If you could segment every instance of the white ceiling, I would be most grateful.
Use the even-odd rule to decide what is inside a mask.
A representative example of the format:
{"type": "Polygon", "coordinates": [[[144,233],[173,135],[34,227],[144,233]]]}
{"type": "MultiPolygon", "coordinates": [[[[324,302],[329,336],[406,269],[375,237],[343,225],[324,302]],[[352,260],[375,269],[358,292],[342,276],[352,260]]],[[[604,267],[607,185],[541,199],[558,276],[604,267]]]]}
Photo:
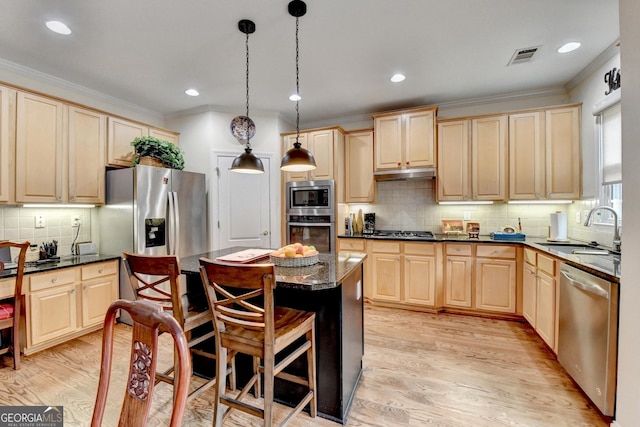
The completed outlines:
{"type": "MultiPolygon", "coordinates": [[[[557,90],[565,85],[619,38],[618,0],[306,0],[308,11],[300,20],[300,124],[336,120],[391,109],[532,91],[557,90]],[[531,63],[506,66],[515,50],[535,46],[542,46],[531,63]],[[566,41],[580,41],[583,47],[569,54],[560,55],[554,51],[566,41]],[[393,84],[388,80],[395,71],[408,75],[403,83],[393,84]]],[[[204,105],[237,109],[241,115],[245,108],[245,35],[236,28],[239,19],[252,19],[258,28],[250,37],[250,111],[279,112],[288,120],[295,120],[295,104],[287,99],[295,90],[295,19],[287,13],[288,0],[82,0],[0,0],[0,58],[135,104],[166,115],[204,105]],[[74,32],[69,37],[55,34],[44,28],[44,20],[63,20],[74,32]],[[183,91],[192,86],[201,92],[199,97],[187,97],[183,91]]]]}

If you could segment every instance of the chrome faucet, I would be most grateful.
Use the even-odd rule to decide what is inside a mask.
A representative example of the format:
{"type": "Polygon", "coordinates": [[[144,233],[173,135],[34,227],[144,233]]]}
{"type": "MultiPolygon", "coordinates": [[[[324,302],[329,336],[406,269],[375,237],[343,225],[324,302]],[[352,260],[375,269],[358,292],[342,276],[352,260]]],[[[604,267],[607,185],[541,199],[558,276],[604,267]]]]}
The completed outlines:
{"type": "Polygon", "coordinates": [[[619,226],[618,215],[616,211],[612,208],[608,206],[599,206],[590,210],[584,223],[584,226],[591,226],[591,218],[594,211],[602,209],[609,211],[613,214],[614,218],[614,223],[613,246],[613,250],[617,252],[621,252],[621,238],[619,230],[619,226]]]}

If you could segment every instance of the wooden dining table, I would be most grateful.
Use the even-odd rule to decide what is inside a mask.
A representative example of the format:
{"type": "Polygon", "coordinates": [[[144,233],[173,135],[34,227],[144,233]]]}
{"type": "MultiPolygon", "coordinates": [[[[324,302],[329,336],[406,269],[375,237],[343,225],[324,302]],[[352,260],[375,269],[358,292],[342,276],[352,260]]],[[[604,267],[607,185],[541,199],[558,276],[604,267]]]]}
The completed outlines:
{"type": "MultiPolygon", "coordinates": [[[[275,301],[278,305],[316,313],[316,325],[317,403],[318,415],[342,424],[346,422],[350,406],[362,373],[362,359],[364,352],[363,286],[365,253],[349,252],[339,252],[318,255],[318,264],[302,267],[275,267],[276,279],[275,301]]],[[[187,288],[191,299],[206,298],[203,293],[197,296],[198,290],[203,291],[201,278],[199,274],[200,258],[214,259],[249,249],[244,247],[232,247],[225,249],[180,258],[181,270],[187,277],[187,288]]],[[[306,392],[303,386],[276,379],[276,402],[294,406],[306,392]]],[[[238,385],[242,385],[250,377],[252,370],[251,358],[239,356],[236,363],[238,385]]],[[[214,367],[207,363],[194,360],[194,373],[207,377],[214,375],[214,367]]],[[[292,368],[295,372],[306,373],[306,358],[299,358],[292,368]]],[[[252,262],[270,262],[268,257],[252,262]]]]}

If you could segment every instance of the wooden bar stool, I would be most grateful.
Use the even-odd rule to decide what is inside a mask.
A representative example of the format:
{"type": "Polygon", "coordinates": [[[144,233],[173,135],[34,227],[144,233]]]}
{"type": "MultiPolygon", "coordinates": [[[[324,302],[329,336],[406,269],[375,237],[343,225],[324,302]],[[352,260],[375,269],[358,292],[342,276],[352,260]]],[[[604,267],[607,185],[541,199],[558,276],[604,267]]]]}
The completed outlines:
{"type": "Polygon", "coordinates": [[[174,386],[174,405],[172,411],[170,427],[181,427],[189,389],[191,363],[186,336],[175,318],[169,313],[164,312],[160,306],[148,301],[137,301],[117,300],[111,304],[106,314],[103,335],[101,370],[91,426],[96,427],[101,426],[107,400],[113,355],[114,325],[118,309],[124,310],[130,314],[133,320],[131,355],[129,372],[127,378],[127,387],[120,415],[118,426],[145,426],[149,415],[155,381],[155,372],[158,353],[158,334],[162,331],[170,333],[175,344],[178,378],[174,386]]]}
{"type": "MultiPolygon", "coordinates": [[[[0,301],[0,331],[10,329],[10,337],[8,345],[4,345],[0,350],[0,355],[12,352],[14,368],[16,370],[20,368],[20,339],[21,335],[20,330],[20,321],[24,299],[22,292],[26,253],[30,245],[28,241],[20,243],[9,241],[0,241],[0,249],[5,248],[9,250],[15,248],[19,250],[17,262],[15,282],[12,295],[0,301]]],[[[1,271],[5,268],[3,264],[1,271]]]]}
{"type": "Polygon", "coordinates": [[[276,377],[308,387],[308,392],[280,425],[284,425],[309,403],[311,417],[316,417],[316,379],[314,327],[315,313],[274,306],[275,271],[273,264],[240,265],[223,263],[201,258],[200,272],[215,317],[216,349],[218,356],[218,378],[222,379],[226,375],[220,368],[225,366],[225,358],[228,352],[244,353],[262,360],[262,364],[255,367],[253,376],[242,390],[234,396],[227,393],[225,387],[227,381],[219,380],[216,389],[214,407],[214,425],[220,427],[233,408],[263,419],[264,427],[272,426],[272,413],[274,394],[274,381],[276,377]],[[260,408],[242,401],[252,386],[259,395],[260,376],[264,373],[264,404],[260,408]],[[308,369],[306,379],[283,371],[293,361],[306,354],[308,369]],[[276,363],[276,356],[303,336],[303,342],[276,363]],[[262,306],[255,305],[255,298],[262,299],[262,306]],[[222,413],[221,405],[226,405],[227,409],[222,413]]]}
{"type": "MultiPolygon", "coordinates": [[[[166,311],[171,311],[187,336],[190,352],[216,361],[216,354],[197,347],[201,343],[215,337],[215,333],[213,329],[213,314],[210,307],[200,307],[190,304],[185,293],[181,288],[179,279],[180,273],[179,259],[173,255],[160,256],[135,254],[124,252],[123,259],[134,294],[138,300],[148,300],[160,305],[166,311]],[[194,336],[192,332],[196,329],[207,324],[211,326],[210,330],[194,336]]],[[[189,393],[189,397],[195,397],[214,385],[216,381],[215,377],[200,385],[189,393]]],[[[162,381],[174,385],[174,378],[171,374],[175,367],[156,374],[156,383],[162,381]]],[[[236,378],[232,371],[231,379],[236,378]]]]}

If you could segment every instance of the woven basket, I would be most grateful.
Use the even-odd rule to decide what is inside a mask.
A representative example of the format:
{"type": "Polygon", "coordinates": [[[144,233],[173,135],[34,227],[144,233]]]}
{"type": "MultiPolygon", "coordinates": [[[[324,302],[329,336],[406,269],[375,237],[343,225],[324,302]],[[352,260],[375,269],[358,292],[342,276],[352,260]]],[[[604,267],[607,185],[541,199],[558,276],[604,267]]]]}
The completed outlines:
{"type": "Polygon", "coordinates": [[[139,160],[139,164],[149,166],[168,168],[169,167],[160,160],[154,157],[146,156],[141,156],[139,160]]]}
{"type": "Polygon", "coordinates": [[[277,266],[286,267],[299,267],[310,266],[315,264],[319,262],[318,254],[310,256],[304,257],[284,258],[280,257],[270,256],[270,261],[277,266]]]}

